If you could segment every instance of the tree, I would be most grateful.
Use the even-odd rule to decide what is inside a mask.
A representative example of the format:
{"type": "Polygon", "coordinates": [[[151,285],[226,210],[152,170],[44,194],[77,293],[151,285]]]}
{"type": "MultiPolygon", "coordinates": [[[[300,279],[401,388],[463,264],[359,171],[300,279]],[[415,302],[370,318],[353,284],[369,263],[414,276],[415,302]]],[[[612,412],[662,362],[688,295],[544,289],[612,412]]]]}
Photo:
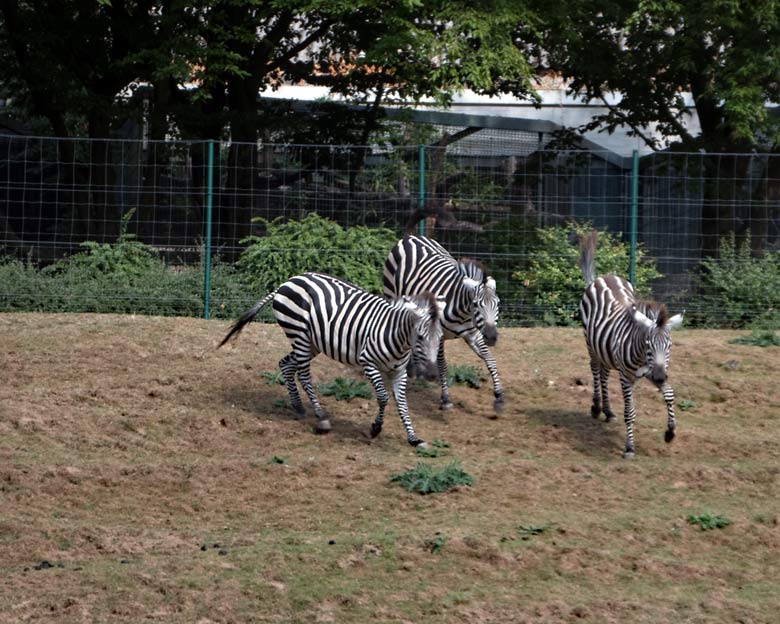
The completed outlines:
{"type": "MultiPolygon", "coordinates": [[[[568,90],[587,99],[602,101],[608,110],[580,130],[602,129],[610,132],[619,126],[627,127],[654,149],[668,145],[679,151],[705,151],[709,156],[703,160],[707,178],[723,181],[705,189],[703,245],[705,255],[716,255],[719,241],[734,221],[738,192],[725,180],[743,180],[752,161],[733,154],[752,150],[780,152],[780,120],[766,104],[780,100],[780,4],[770,0],[706,0],[694,3],[671,0],[631,0],[601,1],[569,0],[549,5],[545,24],[535,32],[521,28],[520,39],[535,51],[541,68],[558,73],[569,81],[568,90]],[[691,95],[702,133],[692,134],[684,123],[690,114],[685,101],[685,92],[691,95]],[[660,143],[647,131],[652,125],[664,139],[660,143]]],[[[767,220],[765,196],[746,197],[755,208],[745,228],[752,229],[754,250],[762,248],[767,220]]],[[[777,159],[767,159],[764,174],[777,179],[777,172],[770,171],[777,159]]],[[[765,184],[757,185],[758,193],[777,192],[765,184]]]]}
{"type": "MultiPolygon", "coordinates": [[[[197,0],[187,3],[176,0],[0,0],[0,82],[13,89],[16,104],[48,120],[54,135],[107,138],[127,116],[147,116],[151,138],[231,139],[227,186],[236,191],[228,198],[217,197],[216,217],[229,210],[230,222],[240,224],[230,238],[246,235],[253,172],[258,158],[257,141],[287,140],[291,133],[302,142],[327,136],[327,142],[365,144],[379,122],[379,104],[392,100],[412,103],[428,96],[446,102],[456,90],[467,86],[484,93],[507,91],[533,97],[529,66],[512,39],[514,24],[526,18],[513,0],[489,0],[476,8],[464,0],[230,0],[197,0]],[[364,108],[362,114],[351,112],[339,123],[323,123],[322,116],[308,118],[257,100],[261,89],[302,81],[326,86],[364,108]],[[140,84],[147,89],[148,110],[142,113],[140,100],[126,97],[140,84]]],[[[98,190],[111,186],[108,143],[93,142],[88,178],[98,190]]],[[[149,163],[144,179],[149,191],[143,194],[149,206],[156,206],[157,170],[149,163]]],[[[117,223],[116,215],[83,215],[85,223],[117,223]]],[[[110,199],[104,194],[73,205],[108,206],[110,199]]],[[[202,175],[201,153],[195,151],[192,171],[202,175]]]]}

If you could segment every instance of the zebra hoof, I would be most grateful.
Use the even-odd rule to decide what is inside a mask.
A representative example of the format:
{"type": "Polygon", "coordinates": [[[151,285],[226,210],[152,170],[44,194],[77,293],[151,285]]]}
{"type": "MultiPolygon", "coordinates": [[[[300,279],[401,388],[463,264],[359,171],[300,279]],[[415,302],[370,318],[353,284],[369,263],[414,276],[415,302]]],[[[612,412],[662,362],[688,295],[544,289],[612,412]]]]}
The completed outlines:
{"type": "Polygon", "coordinates": [[[605,418],[607,419],[604,421],[608,423],[616,420],[616,417],[614,413],[610,411],[605,411],[605,418]]]}
{"type": "Polygon", "coordinates": [[[426,449],[428,447],[427,443],[420,439],[413,439],[408,440],[410,445],[416,448],[426,449]]]}
{"type": "Polygon", "coordinates": [[[306,412],[305,408],[302,403],[298,403],[300,404],[292,404],[291,406],[294,413],[297,417],[304,417],[306,416],[306,412]]]}
{"type": "Polygon", "coordinates": [[[593,405],[591,408],[591,413],[592,417],[596,419],[600,417],[601,411],[601,407],[599,406],[593,405]]]}
{"type": "Polygon", "coordinates": [[[447,402],[441,402],[440,405],[439,409],[442,411],[449,411],[453,409],[453,403],[449,401],[445,401],[447,402]]]}
{"type": "Polygon", "coordinates": [[[623,454],[623,458],[627,460],[631,460],[635,458],[635,454],[634,450],[625,450],[623,454]]]}
{"type": "Polygon", "coordinates": [[[664,439],[666,443],[669,443],[674,439],[675,435],[675,430],[673,429],[667,429],[664,435],[664,439]]]}
{"type": "Polygon", "coordinates": [[[494,410],[496,414],[502,414],[504,410],[505,404],[504,398],[500,397],[495,399],[493,404],[494,410]]]}
{"type": "Polygon", "coordinates": [[[372,423],[370,430],[370,436],[372,439],[375,438],[381,433],[382,429],[382,425],[378,425],[377,423],[372,423]]]}
{"type": "Polygon", "coordinates": [[[316,422],[315,428],[315,433],[320,434],[324,434],[328,433],[331,429],[331,422],[327,419],[323,419],[316,422]]]}

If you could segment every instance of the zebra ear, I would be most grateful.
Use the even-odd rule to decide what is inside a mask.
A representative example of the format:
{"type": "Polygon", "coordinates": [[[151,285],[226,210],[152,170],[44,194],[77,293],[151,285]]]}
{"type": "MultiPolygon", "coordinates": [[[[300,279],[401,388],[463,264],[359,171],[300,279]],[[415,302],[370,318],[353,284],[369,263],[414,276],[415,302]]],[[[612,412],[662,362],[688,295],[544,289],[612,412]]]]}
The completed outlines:
{"type": "Polygon", "coordinates": [[[674,315],[669,319],[667,323],[667,327],[671,330],[681,327],[683,323],[683,319],[685,311],[682,312],[682,313],[674,315]]]}
{"type": "Polygon", "coordinates": [[[635,307],[633,309],[633,319],[639,324],[649,329],[655,326],[655,322],[649,318],[635,307]]]}
{"type": "Polygon", "coordinates": [[[462,283],[470,290],[474,290],[479,287],[480,283],[479,281],[474,279],[467,276],[463,276],[462,283]]]}
{"type": "Polygon", "coordinates": [[[436,299],[436,304],[440,314],[443,314],[446,307],[446,299],[442,296],[437,296],[436,299]]]}
{"type": "Polygon", "coordinates": [[[426,310],[419,305],[412,297],[406,295],[402,296],[403,304],[404,308],[412,312],[419,317],[420,317],[424,314],[426,310]]]}
{"type": "Polygon", "coordinates": [[[494,278],[490,276],[488,276],[485,283],[487,288],[493,291],[496,291],[496,283],[494,278]]]}

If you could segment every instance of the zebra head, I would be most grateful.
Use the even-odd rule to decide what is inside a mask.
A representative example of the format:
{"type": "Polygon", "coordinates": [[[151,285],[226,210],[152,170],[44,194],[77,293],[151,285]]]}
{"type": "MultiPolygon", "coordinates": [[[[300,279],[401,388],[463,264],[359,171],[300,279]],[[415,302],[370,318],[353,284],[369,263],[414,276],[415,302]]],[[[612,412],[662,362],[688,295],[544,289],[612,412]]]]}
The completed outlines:
{"type": "Polygon", "coordinates": [[[500,300],[496,292],[496,283],[494,278],[485,275],[481,281],[468,276],[463,278],[463,283],[471,295],[470,310],[475,327],[481,332],[488,346],[494,346],[498,338],[497,322],[499,315],[499,304],[500,300]]]}
{"type": "Polygon", "coordinates": [[[664,305],[645,305],[645,313],[636,306],[632,307],[632,315],[635,322],[641,329],[641,336],[644,341],[645,353],[645,364],[638,369],[635,373],[637,377],[647,377],[659,387],[667,381],[671,344],[671,330],[682,325],[684,313],[675,315],[670,318],[664,305]]]}
{"type": "Polygon", "coordinates": [[[415,318],[412,340],[412,353],[408,369],[409,376],[414,377],[421,376],[430,382],[437,378],[438,371],[437,358],[443,335],[442,316],[447,300],[441,296],[436,297],[430,293],[425,293],[413,297],[403,296],[404,306],[414,314],[415,318]]]}

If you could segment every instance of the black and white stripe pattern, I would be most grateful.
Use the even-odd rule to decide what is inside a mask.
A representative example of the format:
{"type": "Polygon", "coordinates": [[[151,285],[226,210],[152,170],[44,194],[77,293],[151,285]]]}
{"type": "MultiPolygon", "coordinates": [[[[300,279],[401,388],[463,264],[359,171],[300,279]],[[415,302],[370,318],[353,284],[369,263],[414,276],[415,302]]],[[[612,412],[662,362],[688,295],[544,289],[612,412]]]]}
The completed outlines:
{"type": "Polygon", "coordinates": [[[486,273],[479,263],[465,259],[458,262],[437,242],[424,237],[408,235],[398,242],[389,254],[384,267],[384,294],[389,298],[429,291],[445,298],[446,304],[442,319],[444,330],[444,339],[439,350],[438,363],[439,379],[441,387],[441,409],[447,410],[452,407],[448,392],[447,380],[447,368],[444,350],[444,340],[462,338],[485,363],[492,379],[495,411],[502,411],[504,404],[504,395],[498,373],[495,360],[488,347],[495,345],[498,337],[497,326],[499,306],[495,280],[486,273]]]}
{"type": "Polygon", "coordinates": [[[627,433],[624,458],[634,457],[634,430],[635,411],[633,399],[633,386],[637,379],[647,377],[661,390],[667,407],[667,429],[665,433],[665,442],[671,442],[675,434],[674,393],[667,381],[671,344],[670,330],[682,324],[683,315],[679,314],[669,318],[665,305],[652,301],[640,301],[635,298],[633,286],[627,281],[614,275],[595,278],[594,261],[597,231],[580,238],[580,266],[587,285],[580,304],[581,317],[590,360],[594,387],[591,413],[595,419],[603,411],[608,422],[616,418],[609,405],[607,383],[610,370],[618,370],[624,401],[624,416],[627,433]]]}
{"type": "Polygon", "coordinates": [[[291,278],[248,310],[233,326],[219,346],[224,344],[251,322],[263,307],[272,300],[274,315],[292,344],[292,351],[279,362],[293,409],[301,416],[305,411],[295,380],[296,374],[313,407],[317,420],[316,430],[321,433],[329,432],[331,425],[316,395],[310,374],[310,362],[319,353],[345,364],[360,368],[374,386],[380,410],[371,428],[372,438],[381,432],[388,395],[384,381],[390,384],[409,443],[416,446],[425,444],[416,436],[409,417],[406,397],[407,367],[413,349],[418,362],[425,363],[427,376],[434,377],[438,350],[442,334],[440,315],[445,303],[428,293],[402,298],[391,302],[335,277],[319,273],[307,273],[291,278]]]}

